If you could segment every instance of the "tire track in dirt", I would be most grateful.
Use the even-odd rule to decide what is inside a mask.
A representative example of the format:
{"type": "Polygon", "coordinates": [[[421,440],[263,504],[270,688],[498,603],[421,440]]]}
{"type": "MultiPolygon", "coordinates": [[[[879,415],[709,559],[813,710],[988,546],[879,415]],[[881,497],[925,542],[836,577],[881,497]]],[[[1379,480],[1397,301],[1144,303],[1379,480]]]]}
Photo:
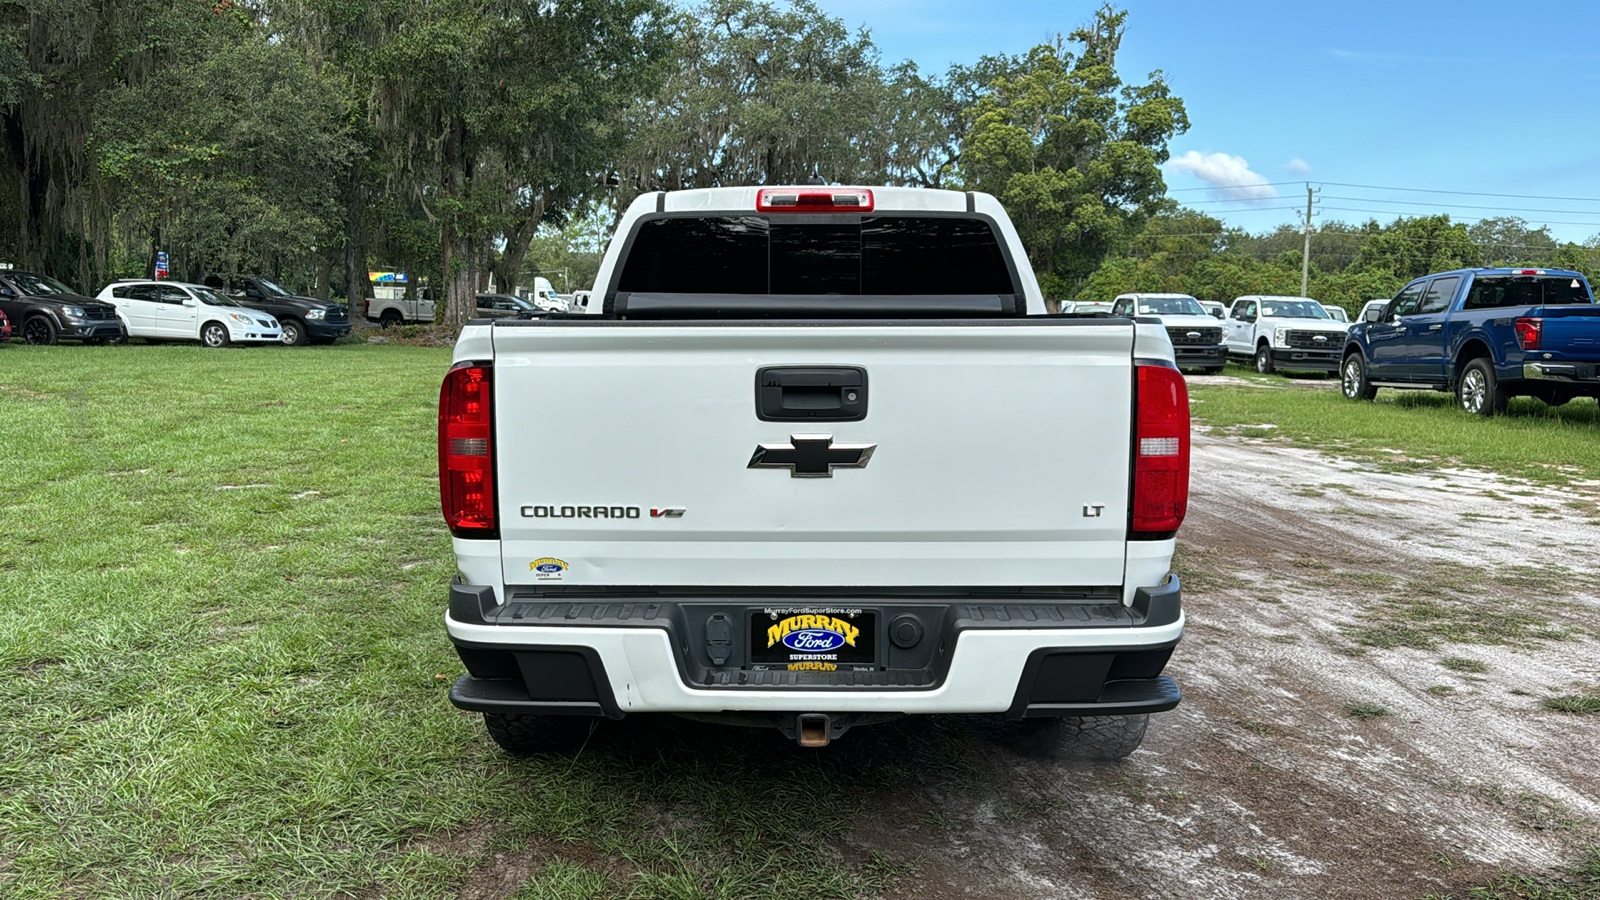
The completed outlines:
{"type": "Polygon", "coordinates": [[[1595,522],[1562,509],[1593,486],[1534,487],[1462,470],[1394,473],[1296,448],[1224,437],[1196,436],[1190,514],[1179,543],[1189,628],[1168,670],[1186,690],[1182,707],[1154,718],[1144,747],[1121,765],[1064,764],[1024,759],[985,741],[973,742],[981,774],[970,782],[874,796],[842,850],[848,858],[872,850],[918,865],[890,897],[1233,898],[1356,898],[1462,894],[1500,867],[1532,873],[1553,871],[1600,837],[1600,723],[1543,710],[1540,696],[1600,682],[1600,579],[1584,554],[1600,534],[1595,522]],[[1507,627],[1508,644],[1453,643],[1442,637],[1434,647],[1384,646],[1387,630],[1414,628],[1404,615],[1428,602],[1465,621],[1503,609],[1550,621],[1566,638],[1552,641],[1541,627],[1507,627]],[[1341,713],[1350,702],[1382,704],[1391,714],[1366,722],[1341,713]],[[1445,658],[1468,659],[1473,672],[1441,666],[1445,658]]]}

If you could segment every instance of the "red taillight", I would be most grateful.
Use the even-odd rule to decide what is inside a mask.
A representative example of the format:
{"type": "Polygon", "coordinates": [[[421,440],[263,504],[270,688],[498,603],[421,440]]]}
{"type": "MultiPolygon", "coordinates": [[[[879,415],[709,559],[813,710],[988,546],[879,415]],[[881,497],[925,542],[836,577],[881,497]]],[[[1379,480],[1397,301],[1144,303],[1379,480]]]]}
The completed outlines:
{"type": "Polygon", "coordinates": [[[1531,275],[1545,274],[1545,270],[1539,269],[1520,269],[1515,270],[1514,274],[1531,275]]]}
{"type": "Polygon", "coordinates": [[[870,212],[874,207],[874,198],[871,190],[862,188],[793,187],[789,188],[765,188],[758,191],[757,208],[759,212],[870,212]]]}
{"type": "Polygon", "coordinates": [[[366,299],[364,302],[364,307],[363,314],[365,318],[370,318],[370,299],[366,299]]]}
{"type": "Polygon", "coordinates": [[[496,536],[495,501],[492,443],[491,402],[492,369],[480,364],[460,363],[447,373],[440,392],[438,433],[440,490],[443,515],[453,534],[459,537],[490,538],[496,536]]]}
{"type": "Polygon", "coordinates": [[[1157,365],[1137,366],[1136,433],[1134,452],[1131,529],[1134,536],[1165,537],[1178,529],[1186,515],[1189,475],[1190,441],[1190,413],[1185,380],[1177,369],[1157,365]]]}
{"type": "Polygon", "coordinates": [[[1515,322],[1515,330],[1519,343],[1523,350],[1537,350],[1541,349],[1542,333],[1542,318],[1518,318],[1515,322]]]}

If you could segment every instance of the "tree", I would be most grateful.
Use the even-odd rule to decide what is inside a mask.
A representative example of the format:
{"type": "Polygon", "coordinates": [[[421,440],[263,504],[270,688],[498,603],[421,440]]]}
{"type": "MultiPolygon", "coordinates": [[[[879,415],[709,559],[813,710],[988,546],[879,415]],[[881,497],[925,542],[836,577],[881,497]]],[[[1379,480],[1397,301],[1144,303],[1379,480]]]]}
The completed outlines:
{"type": "Polygon", "coordinates": [[[785,8],[754,0],[713,0],[672,20],[674,57],[660,92],[640,99],[628,112],[624,126],[631,136],[618,168],[618,210],[640,193],[728,185],[803,183],[813,174],[848,183],[883,183],[891,149],[880,126],[891,102],[879,68],[877,51],[865,33],[851,34],[840,20],[823,15],[809,0],[797,0],[785,8]]]}
{"type": "Polygon", "coordinates": [[[1451,222],[1448,215],[1411,218],[1401,217],[1389,226],[1380,230],[1373,227],[1358,254],[1354,267],[1358,270],[1386,272],[1402,282],[1432,273],[1478,264],[1478,247],[1473,242],[1464,224],[1451,222]]]}
{"type": "Polygon", "coordinates": [[[614,134],[606,126],[631,97],[645,88],[652,61],[666,49],[658,23],[661,9],[655,0],[574,0],[557,4],[536,0],[390,0],[384,11],[392,23],[370,55],[377,125],[388,157],[390,188],[411,193],[437,230],[445,298],[444,322],[457,325],[475,314],[475,271],[494,237],[507,227],[508,191],[542,217],[550,196],[578,196],[605,160],[600,152],[614,134]]]}
{"type": "Polygon", "coordinates": [[[1470,227],[1466,231],[1478,250],[1481,265],[1501,266],[1533,265],[1549,259],[1557,250],[1557,244],[1546,225],[1535,229],[1529,228],[1527,221],[1518,216],[1484,218],[1470,227]]]}
{"type": "Polygon", "coordinates": [[[998,84],[978,102],[973,130],[966,142],[963,161],[969,186],[996,195],[1007,207],[1047,296],[1068,297],[1110,252],[1126,244],[1158,207],[1165,189],[1159,166],[1168,159],[1167,142],[1190,125],[1182,100],[1173,96],[1161,72],[1151,73],[1148,84],[1125,87],[1115,71],[1115,56],[1125,31],[1126,14],[1107,5],[1098,10],[1091,25],[1069,36],[1080,50],[1070,53],[1062,42],[1035,47],[1021,64],[1019,74],[998,84]]]}
{"type": "Polygon", "coordinates": [[[260,259],[302,259],[331,244],[342,220],[340,197],[328,187],[340,183],[360,150],[350,136],[338,87],[319,78],[296,49],[253,32],[220,52],[167,67],[138,86],[119,86],[102,94],[91,148],[115,210],[148,235],[151,269],[155,252],[170,245],[175,251],[173,270],[196,280],[211,271],[241,271],[260,259]]]}

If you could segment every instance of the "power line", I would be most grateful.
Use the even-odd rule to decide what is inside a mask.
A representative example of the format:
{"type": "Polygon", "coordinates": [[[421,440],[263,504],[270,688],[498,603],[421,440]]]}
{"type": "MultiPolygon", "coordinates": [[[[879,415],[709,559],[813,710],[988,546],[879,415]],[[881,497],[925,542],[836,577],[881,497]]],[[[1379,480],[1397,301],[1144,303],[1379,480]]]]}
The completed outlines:
{"type": "MultiPolygon", "coordinates": [[[[1600,203],[1600,198],[1592,198],[1546,195],[1480,192],[1443,189],[1423,189],[1407,187],[1320,181],[1313,181],[1318,185],[1414,193],[1491,197],[1532,200],[1549,200],[1586,203],[1600,203]]],[[[1222,191],[1306,184],[1305,180],[1290,182],[1270,182],[1188,188],[1168,189],[1167,193],[1202,191],[1222,191]]],[[[1274,197],[1265,199],[1283,199],[1274,197]]]]}
{"type": "Polygon", "coordinates": [[[1600,198],[1589,198],[1518,194],[1426,189],[1331,182],[1320,182],[1325,185],[1405,192],[1495,197],[1518,199],[1556,200],[1560,201],[1600,203],[1600,198]]]}
{"type": "MultiPolygon", "coordinates": [[[[1384,215],[1393,215],[1397,217],[1420,217],[1432,215],[1426,212],[1409,212],[1402,210],[1380,210],[1344,207],[1323,207],[1328,211],[1357,212],[1384,215]]],[[[1530,222],[1529,225],[1564,225],[1600,227],[1600,222],[1586,222],[1547,220],[1538,222],[1530,222]]],[[[1498,218],[1489,216],[1479,217],[1462,215],[1459,219],[1480,222],[1490,218],[1498,218]]]]}
{"type": "MultiPolygon", "coordinates": [[[[1430,206],[1464,209],[1497,211],[1504,212],[1524,212],[1590,215],[1600,211],[1594,210],[1549,209],[1533,208],[1514,208],[1431,202],[1430,206]]],[[[1367,197],[1352,197],[1328,195],[1327,199],[1388,204],[1392,205],[1405,204],[1415,205],[1418,201],[1413,200],[1391,200],[1367,197]]]]}

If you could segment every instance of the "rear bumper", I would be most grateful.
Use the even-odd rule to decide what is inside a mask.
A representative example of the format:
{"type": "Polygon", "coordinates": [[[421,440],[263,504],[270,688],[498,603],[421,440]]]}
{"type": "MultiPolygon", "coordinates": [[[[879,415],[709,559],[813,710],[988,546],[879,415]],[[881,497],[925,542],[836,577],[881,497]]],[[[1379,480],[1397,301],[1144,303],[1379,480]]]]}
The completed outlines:
{"type": "Polygon", "coordinates": [[[1522,366],[1524,379],[1557,382],[1593,387],[1600,386],[1600,364],[1592,362],[1550,362],[1546,363],[1528,362],[1522,366]]]}
{"type": "Polygon", "coordinates": [[[1326,350],[1281,349],[1275,348],[1271,350],[1274,368],[1334,372],[1338,370],[1341,362],[1340,349],[1326,350]]]}
{"type": "MultiPolygon", "coordinates": [[[[620,717],[631,712],[703,713],[741,712],[950,714],[1001,713],[1013,717],[1109,715],[1170,710],[1181,700],[1176,683],[1160,674],[1184,630],[1180,587],[1175,576],[1159,587],[1139,590],[1135,604],[1120,615],[1103,617],[1067,604],[951,604],[939,626],[944,632],[926,637],[939,648],[937,658],[923,668],[843,672],[790,671],[697,664],[695,643],[682,624],[694,618],[669,604],[549,604],[557,609],[510,619],[511,603],[496,608],[492,590],[453,584],[447,630],[469,672],[453,684],[451,702],[464,710],[620,717]]],[[[897,611],[875,603],[888,617],[897,611]]]]}

